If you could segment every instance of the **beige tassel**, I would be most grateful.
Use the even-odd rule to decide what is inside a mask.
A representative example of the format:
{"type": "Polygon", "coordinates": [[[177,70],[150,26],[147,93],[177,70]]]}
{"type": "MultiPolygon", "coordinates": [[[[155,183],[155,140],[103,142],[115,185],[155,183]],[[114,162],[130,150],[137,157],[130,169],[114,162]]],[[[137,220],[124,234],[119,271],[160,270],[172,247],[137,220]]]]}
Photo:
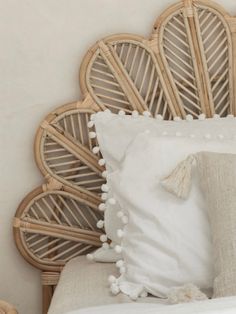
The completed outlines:
{"type": "Polygon", "coordinates": [[[191,175],[192,165],[195,160],[195,156],[193,155],[189,155],[184,161],[180,162],[170,175],[163,179],[161,181],[162,186],[168,191],[173,194],[180,198],[184,199],[188,199],[187,198],[189,194],[191,185],[191,175]]]}

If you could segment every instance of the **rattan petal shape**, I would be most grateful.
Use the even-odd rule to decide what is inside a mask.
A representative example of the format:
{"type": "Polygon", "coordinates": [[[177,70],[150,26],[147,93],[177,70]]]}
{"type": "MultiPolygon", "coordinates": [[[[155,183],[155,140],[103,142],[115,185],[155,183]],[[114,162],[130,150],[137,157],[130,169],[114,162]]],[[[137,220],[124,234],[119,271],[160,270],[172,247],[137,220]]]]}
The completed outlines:
{"type": "Polygon", "coordinates": [[[129,113],[134,110],[141,112],[149,110],[153,115],[162,114],[164,118],[169,119],[177,114],[168,93],[161,69],[157,61],[155,54],[150,46],[151,42],[141,37],[127,34],[121,34],[108,37],[100,41],[90,49],[81,66],[80,77],[80,83],[81,89],[84,95],[90,94],[93,99],[103,110],[107,108],[116,113],[121,109],[129,113]]]}
{"type": "Polygon", "coordinates": [[[57,181],[62,185],[68,185],[77,190],[77,193],[86,195],[87,199],[96,204],[99,202],[100,187],[104,182],[102,175],[104,168],[98,164],[99,156],[92,154],[92,148],[97,145],[96,139],[92,139],[88,136],[91,129],[86,128],[91,116],[94,111],[87,108],[82,108],[82,103],[78,102],[63,107],[48,116],[41,124],[36,136],[35,147],[35,151],[36,161],[42,173],[48,180],[53,179],[57,181]]]}
{"type": "Polygon", "coordinates": [[[214,3],[207,1],[191,1],[187,0],[171,7],[158,19],[154,26],[153,35],[156,41],[157,48],[160,54],[181,111],[183,115],[187,114],[191,114],[196,117],[201,113],[211,116],[215,113],[224,116],[231,112],[235,112],[235,95],[234,81],[233,46],[235,42],[231,35],[232,30],[232,18],[220,7],[214,3]]]}
{"type": "Polygon", "coordinates": [[[23,201],[19,207],[14,220],[14,226],[17,231],[15,235],[21,244],[20,250],[24,257],[32,264],[43,270],[54,270],[60,271],[65,262],[76,256],[90,252],[92,248],[100,246],[99,236],[101,234],[96,225],[97,221],[101,217],[100,213],[95,206],[88,203],[85,200],[78,197],[70,189],[45,191],[40,187],[29,194],[27,198],[23,201]]]}
{"type": "Polygon", "coordinates": [[[191,113],[195,119],[201,112],[210,117],[216,113],[222,116],[236,113],[236,19],[227,14],[221,7],[210,1],[184,0],[171,6],[159,17],[154,25],[150,38],[127,34],[113,35],[100,40],[88,50],[81,65],[79,78],[83,100],[62,106],[49,114],[39,126],[35,140],[35,160],[45,180],[45,184],[31,192],[21,203],[16,213],[14,221],[14,231],[17,247],[26,260],[36,267],[44,271],[42,278],[45,294],[44,310],[46,314],[52,292],[48,287],[56,284],[60,270],[67,261],[76,256],[90,252],[101,245],[99,238],[101,233],[97,230],[96,223],[103,215],[97,210],[101,197],[101,185],[105,182],[102,174],[104,167],[99,165],[100,153],[93,154],[92,148],[97,145],[96,137],[90,138],[89,133],[94,129],[88,129],[87,125],[92,114],[98,111],[108,109],[115,113],[122,110],[129,114],[134,110],[140,112],[149,111],[153,117],[160,113],[166,119],[172,119],[176,116],[184,117],[191,113]]]}

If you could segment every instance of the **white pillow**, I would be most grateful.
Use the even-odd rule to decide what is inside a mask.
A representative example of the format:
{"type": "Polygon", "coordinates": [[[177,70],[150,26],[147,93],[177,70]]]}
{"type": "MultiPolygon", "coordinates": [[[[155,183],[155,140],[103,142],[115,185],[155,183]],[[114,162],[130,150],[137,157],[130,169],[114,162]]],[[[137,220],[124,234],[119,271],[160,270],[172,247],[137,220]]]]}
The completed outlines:
{"type": "MultiPolygon", "coordinates": [[[[159,137],[153,133],[145,132],[137,136],[126,152],[126,156],[120,169],[109,174],[107,179],[115,198],[123,209],[123,213],[129,217],[129,223],[119,232],[123,236],[121,245],[117,245],[115,249],[123,254],[123,261],[116,262],[122,275],[117,279],[110,277],[112,292],[116,294],[120,290],[134,299],[147,293],[160,297],[166,297],[171,287],[192,283],[205,291],[213,286],[213,269],[211,236],[207,213],[198,184],[193,184],[190,197],[186,200],[180,200],[163,189],[160,183],[161,179],[167,176],[177,163],[189,155],[204,150],[218,152],[236,153],[236,141],[232,139],[223,140],[217,129],[213,128],[211,133],[206,136],[197,133],[194,139],[188,138],[188,131],[183,135],[159,137]]],[[[209,123],[209,129],[215,124],[209,123]]],[[[198,176],[193,176],[194,180],[198,180],[198,176]]],[[[233,129],[236,133],[236,124],[233,129]]],[[[202,129],[198,121],[199,128],[202,129]]]]}
{"type": "MultiPolygon", "coordinates": [[[[148,129],[160,136],[163,135],[181,135],[182,133],[189,134],[189,136],[193,137],[197,134],[209,136],[208,132],[216,133],[222,137],[229,137],[235,129],[235,119],[230,116],[227,118],[218,119],[217,114],[214,119],[205,119],[203,114],[199,116],[199,120],[195,120],[189,115],[187,116],[187,120],[175,119],[177,121],[163,121],[161,116],[159,114],[156,119],[152,118],[149,118],[147,113],[143,116],[138,114],[137,112],[133,112],[132,116],[126,115],[121,111],[119,115],[113,114],[108,110],[104,112],[99,112],[92,117],[93,122],[89,124],[92,126],[95,122],[96,131],[97,135],[92,132],[91,136],[97,136],[99,147],[104,159],[99,162],[106,163],[106,168],[108,173],[120,168],[120,166],[126,150],[138,134],[148,129]]],[[[104,221],[99,221],[97,225],[101,227],[105,226],[105,230],[108,238],[112,241],[112,245],[107,245],[105,236],[101,238],[104,242],[103,246],[105,250],[109,250],[109,256],[111,256],[112,248],[115,244],[119,244],[120,240],[115,231],[119,228],[122,228],[121,220],[116,216],[120,210],[120,205],[118,204],[111,206],[107,201],[104,217],[104,221]]],[[[105,252],[102,260],[94,256],[89,255],[89,258],[93,258],[98,261],[104,261],[105,252]]],[[[106,261],[113,261],[117,259],[117,254],[113,254],[113,259],[106,258],[106,261]]],[[[103,197],[110,198],[109,194],[103,193],[103,197]]],[[[104,203],[102,203],[102,210],[104,207],[104,203]]],[[[96,147],[95,152],[97,153],[98,149],[96,147]]],[[[127,217],[123,217],[124,222],[127,217]]]]}

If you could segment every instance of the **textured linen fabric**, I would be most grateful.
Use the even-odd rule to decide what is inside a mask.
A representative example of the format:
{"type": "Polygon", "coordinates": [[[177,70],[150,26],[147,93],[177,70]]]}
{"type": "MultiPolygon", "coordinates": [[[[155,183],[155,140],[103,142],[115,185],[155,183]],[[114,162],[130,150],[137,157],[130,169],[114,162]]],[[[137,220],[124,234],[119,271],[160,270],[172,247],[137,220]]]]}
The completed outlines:
{"type": "Polygon", "coordinates": [[[124,234],[121,245],[122,253],[125,266],[125,270],[118,280],[119,287],[122,292],[132,297],[140,284],[144,291],[160,297],[166,297],[170,289],[175,286],[181,286],[186,283],[192,283],[204,290],[213,287],[213,269],[212,246],[209,222],[204,200],[198,184],[198,177],[194,176],[192,189],[190,193],[190,197],[186,200],[179,199],[169,193],[161,186],[160,181],[169,174],[175,166],[189,155],[205,150],[210,151],[236,153],[236,140],[222,140],[217,138],[217,133],[212,139],[201,137],[192,139],[188,137],[170,136],[157,137],[154,133],[146,132],[139,134],[127,150],[121,169],[108,175],[108,183],[112,190],[115,198],[129,217],[129,222],[124,228],[124,234]]]}
{"type": "Polygon", "coordinates": [[[196,155],[197,157],[197,164],[200,175],[200,180],[203,193],[206,199],[209,215],[213,241],[214,261],[215,270],[214,289],[214,297],[222,297],[236,295],[236,155],[232,154],[220,154],[205,152],[196,155]]]}
{"type": "MultiPolygon", "coordinates": [[[[179,136],[183,135],[193,137],[206,136],[230,138],[234,135],[236,135],[236,122],[234,118],[229,118],[196,120],[164,121],[139,115],[134,117],[130,115],[117,115],[106,111],[104,112],[99,112],[94,115],[94,119],[99,146],[103,156],[106,161],[106,166],[108,173],[120,168],[125,155],[126,150],[138,134],[147,130],[154,132],[156,136],[169,135],[173,135],[177,134],[179,136]]],[[[117,213],[121,210],[119,202],[115,206],[111,206],[108,202],[105,207],[107,207],[104,215],[105,229],[108,238],[112,240],[113,244],[119,244],[120,240],[117,236],[116,230],[122,228],[122,223],[117,217],[117,213]]],[[[104,252],[103,259],[95,259],[101,261],[105,259],[109,261],[109,256],[105,258],[106,252],[104,252]]],[[[110,191],[108,196],[111,196],[110,191]]]]}
{"type": "MultiPolygon", "coordinates": [[[[61,273],[60,279],[54,294],[48,314],[64,314],[70,311],[94,306],[133,302],[126,296],[121,294],[117,296],[111,295],[108,290],[108,276],[112,273],[116,274],[117,270],[113,263],[92,263],[87,260],[85,256],[80,256],[68,262],[61,273]]],[[[164,300],[152,297],[140,298],[138,302],[164,303],[164,300]]]]}
{"type": "Polygon", "coordinates": [[[119,314],[123,313],[126,314],[236,314],[236,297],[230,297],[228,298],[220,298],[216,299],[197,302],[187,303],[175,305],[146,304],[137,303],[127,304],[112,305],[102,306],[84,309],[71,312],[66,314],[119,314]]]}

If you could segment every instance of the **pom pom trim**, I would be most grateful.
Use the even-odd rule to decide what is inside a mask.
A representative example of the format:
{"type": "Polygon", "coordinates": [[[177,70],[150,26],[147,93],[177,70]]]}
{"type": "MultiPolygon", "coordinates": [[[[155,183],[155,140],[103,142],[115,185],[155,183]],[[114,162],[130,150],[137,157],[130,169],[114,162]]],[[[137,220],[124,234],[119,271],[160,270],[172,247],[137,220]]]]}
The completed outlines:
{"type": "Polygon", "coordinates": [[[95,154],[99,153],[100,149],[98,146],[94,146],[96,147],[93,147],[92,152],[95,154]]]}
{"type": "Polygon", "coordinates": [[[98,209],[101,211],[105,211],[106,207],[106,204],[105,203],[101,203],[100,205],[99,203],[98,209]]]}
{"type": "Polygon", "coordinates": [[[108,239],[106,234],[102,234],[100,237],[100,241],[103,242],[107,242],[108,239]]]}
{"type": "Polygon", "coordinates": [[[89,138],[92,139],[96,138],[97,134],[94,132],[89,132],[89,138]]]}
{"type": "Polygon", "coordinates": [[[124,110],[121,110],[117,113],[121,116],[125,116],[126,114],[124,110]]]}
{"type": "Polygon", "coordinates": [[[132,117],[138,117],[139,115],[138,111],[134,110],[133,112],[132,110],[132,117]]]}
{"type": "Polygon", "coordinates": [[[92,128],[94,125],[95,124],[93,120],[90,120],[87,124],[88,128],[92,128]]]}
{"type": "Polygon", "coordinates": [[[100,166],[104,166],[106,162],[105,163],[105,159],[100,159],[98,162],[98,163],[100,166]]]}
{"type": "Polygon", "coordinates": [[[98,227],[96,228],[102,229],[104,226],[104,221],[103,220],[99,220],[96,225],[98,227]]]}
{"type": "Polygon", "coordinates": [[[86,255],[87,260],[92,261],[94,260],[94,255],[89,253],[89,254],[86,255]]]}

